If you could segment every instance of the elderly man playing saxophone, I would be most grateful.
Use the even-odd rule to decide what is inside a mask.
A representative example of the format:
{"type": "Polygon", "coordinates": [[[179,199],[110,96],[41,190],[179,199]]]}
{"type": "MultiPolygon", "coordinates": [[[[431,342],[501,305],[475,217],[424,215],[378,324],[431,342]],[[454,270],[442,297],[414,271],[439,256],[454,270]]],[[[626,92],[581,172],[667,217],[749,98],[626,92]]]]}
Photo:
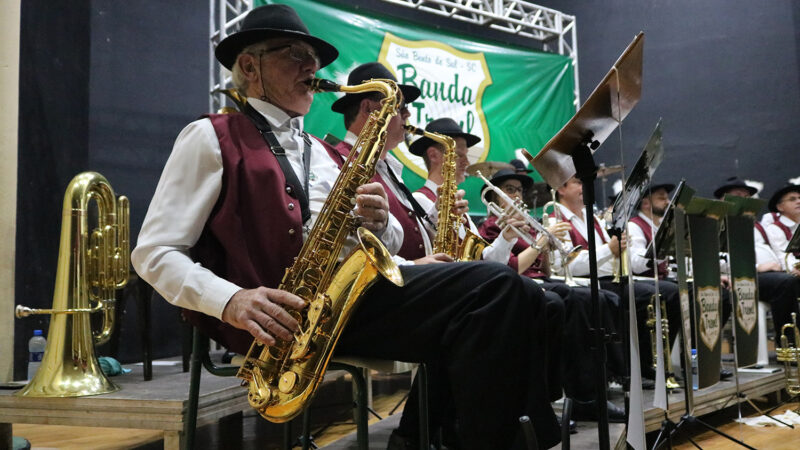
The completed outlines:
{"type": "MultiPolygon", "coordinates": [[[[339,54],[333,46],[310,33],[295,11],[286,5],[267,5],[249,11],[239,31],[226,37],[215,50],[220,63],[233,70],[237,89],[248,99],[245,114],[210,115],[188,125],[178,136],[145,218],[132,259],[137,272],[171,303],[192,312],[193,320],[203,331],[238,352],[245,352],[253,338],[267,345],[292,339],[300,326],[292,314],[302,314],[307,302],[292,293],[276,289],[314,224],[339,172],[333,149],[304,132],[303,116],[309,111],[314,96],[308,85],[317,70],[333,61],[339,54]],[[256,123],[267,124],[261,133],[256,123]]],[[[517,274],[503,265],[482,263],[402,265],[403,288],[382,278],[366,291],[341,336],[335,351],[355,356],[435,363],[445,368],[465,448],[522,448],[524,439],[517,421],[521,415],[530,415],[541,447],[551,447],[558,442],[558,424],[541,384],[543,373],[538,361],[541,350],[532,321],[541,316],[542,301],[516,301],[540,295],[519,280],[517,274]],[[502,373],[503,383],[494,381],[502,373]]],[[[386,193],[378,182],[360,185],[352,212],[395,253],[402,241],[402,230],[388,212],[386,193]]]]}

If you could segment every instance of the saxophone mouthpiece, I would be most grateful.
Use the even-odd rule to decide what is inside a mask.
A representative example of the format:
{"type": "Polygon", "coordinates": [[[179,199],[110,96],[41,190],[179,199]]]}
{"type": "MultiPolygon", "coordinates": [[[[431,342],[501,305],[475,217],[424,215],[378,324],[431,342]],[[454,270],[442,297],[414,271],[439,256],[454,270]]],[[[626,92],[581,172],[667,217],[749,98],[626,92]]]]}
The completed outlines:
{"type": "Polygon", "coordinates": [[[409,124],[405,124],[404,127],[405,129],[408,133],[413,135],[424,136],[424,132],[420,129],[414,126],[409,124]]]}
{"type": "Polygon", "coordinates": [[[315,92],[339,92],[341,87],[340,85],[332,81],[326,79],[318,78],[309,79],[309,80],[305,83],[309,85],[311,90],[315,92]]]}

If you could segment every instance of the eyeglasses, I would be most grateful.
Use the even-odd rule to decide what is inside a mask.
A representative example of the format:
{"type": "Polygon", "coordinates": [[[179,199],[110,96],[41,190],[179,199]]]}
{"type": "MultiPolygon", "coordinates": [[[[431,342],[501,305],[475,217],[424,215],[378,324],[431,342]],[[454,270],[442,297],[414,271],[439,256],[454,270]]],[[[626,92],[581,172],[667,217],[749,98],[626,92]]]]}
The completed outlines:
{"type": "Polygon", "coordinates": [[[513,195],[517,193],[523,193],[523,189],[520,185],[519,187],[514,185],[507,185],[500,188],[504,192],[509,195],[513,195]]]}
{"type": "Polygon", "coordinates": [[[301,64],[305,64],[313,62],[318,67],[321,65],[319,57],[316,53],[298,45],[294,44],[286,44],[260,51],[259,56],[269,53],[278,52],[289,48],[288,55],[289,57],[296,62],[301,64]]]}

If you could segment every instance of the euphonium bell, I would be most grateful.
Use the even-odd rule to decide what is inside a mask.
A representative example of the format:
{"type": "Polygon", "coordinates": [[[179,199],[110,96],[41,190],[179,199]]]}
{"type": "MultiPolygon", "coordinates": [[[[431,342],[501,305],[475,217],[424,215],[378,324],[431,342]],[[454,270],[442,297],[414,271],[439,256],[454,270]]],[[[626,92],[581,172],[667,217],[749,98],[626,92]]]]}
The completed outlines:
{"type": "Polygon", "coordinates": [[[129,206],[127,197],[116,198],[113,189],[103,176],[94,172],[83,172],[72,179],[65,193],[62,212],[62,224],[57,271],[52,309],[33,309],[18,305],[15,314],[20,318],[35,314],[50,314],[51,318],[46,349],[39,369],[33,379],[15,395],[37,397],[70,397],[103,394],[120,389],[103,374],[94,351],[94,345],[107,341],[114,327],[115,291],[126,284],[129,274],[129,206]],[[98,208],[97,229],[90,229],[88,217],[89,203],[94,199],[98,208]],[[102,327],[97,333],[92,333],[90,318],[92,312],[103,313],[102,327]]]}

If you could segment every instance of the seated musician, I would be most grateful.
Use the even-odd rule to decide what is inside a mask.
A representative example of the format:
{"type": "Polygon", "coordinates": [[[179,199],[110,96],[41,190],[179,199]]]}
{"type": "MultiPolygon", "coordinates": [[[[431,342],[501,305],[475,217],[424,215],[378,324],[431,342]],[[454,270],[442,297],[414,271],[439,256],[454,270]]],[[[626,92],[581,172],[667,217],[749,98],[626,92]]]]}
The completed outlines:
{"type": "Polygon", "coordinates": [[[800,277],[799,254],[785,254],[786,246],[796,230],[800,221],[800,185],[788,184],[774,193],[769,200],[768,206],[770,211],[778,216],[773,222],[765,227],[769,243],[775,253],[779,255],[782,269],[791,274],[800,277]]]}
{"type": "MultiPolygon", "coordinates": [[[[574,400],[573,417],[577,420],[596,420],[596,409],[593,402],[595,385],[593,381],[594,365],[591,348],[593,344],[589,330],[592,326],[591,319],[591,293],[588,287],[571,287],[562,281],[550,279],[549,252],[555,251],[548,237],[529,227],[519,228],[520,232],[529,234],[532,245],[518,235],[514,235],[515,241],[508,264],[523,276],[536,280],[548,294],[559,296],[565,304],[566,320],[562,334],[564,355],[561,368],[565,395],[574,400]]],[[[533,181],[527,174],[503,168],[493,175],[490,182],[505,193],[513,201],[520,202],[528,188],[532,187],[533,181]]],[[[502,234],[513,232],[513,227],[506,227],[508,217],[499,217],[491,213],[479,228],[481,236],[491,243],[502,234]]],[[[624,422],[624,410],[608,401],[608,415],[611,422],[624,422]]],[[[485,187],[485,199],[505,210],[509,206],[499,195],[485,187]]],[[[570,223],[560,222],[549,227],[548,231],[555,236],[563,235],[571,229],[570,223]]],[[[612,292],[600,290],[600,303],[618,302],[618,296],[612,292]]]]}
{"type": "MultiPolygon", "coordinates": [[[[408,148],[411,153],[422,157],[428,171],[428,176],[424,185],[413,194],[415,198],[431,218],[437,217],[437,208],[438,190],[445,178],[442,172],[444,158],[444,146],[426,137],[421,137],[413,142],[408,148]]],[[[455,176],[456,184],[461,184],[466,178],[466,170],[469,165],[468,149],[482,140],[477,136],[464,132],[455,120],[448,118],[439,118],[428,123],[424,130],[431,132],[442,134],[453,138],[456,143],[456,171],[455,176]]],[[[511,234],[505,234],[485,248],[482,253],[482,260],[493,261],[505,264],[508,260],[511,248],[516,237],[511,234]]],[[[463,215],[466,224],[473,233],[478,234],[477,227],[467,213],[469,210],[468,201],[463,198],[465,194],[463,190],[458,190],[457,194],[459,210],[463,215]]]]}
{"type": "MultiPolygon", "coordinates": [[[[282,277],[304,245],[323,243],[303,240],[322,226],[335,226],[319,214],[327,199],[342,195],[331,190],[339,173],[336,150],[302,131],[314,96],[308,85],[317,70],[333,61],[339,55],[334,47],[310,33],[295,11],[286,5],[268,5],[251,10],[241,23],[241,30],[228,36],[215,48],[218,61],[233,72],[233,82],[249,103],[244,114],[210,115],[189,124],[178,136],[149,208],[131,260],[139,275],[173,304],[194,311],[193,320],[211,337],[244,354],[254,338],[267,345],[291,340],[303,325],[288,311],[303,311],[307,301],[291,292],[294,286],[281,286],[282,277]]],[[[543,353],[535,333],[544,303],[540,293],[519,280],[518,274],[503,265],[483,262],[400,266],[405,284],[401,288],[380,277],[365,293],[339,339],[335,352],[355,356],[430,363],[442,366],[451,392],[464,448],[523,448],[524,439],[517,421],[522,414],[531,416],[540,447],[552,447],[559,439],[558,425],[542,383],[545,373],[539,362],[543,353]],[[497,373],[504,374],[503,383],[495,383],[497,373]]],[[[363,227],[374,231],[394,253],[400,248],[402,229],[390,215],[386,193],[379,182],[359,185],[354,206],[338,203],[339,212],[350,207],[363,227]]],[[[344,245],[344,252],[353,247],[350,239],[344,245]]]]}
{"type": "MultiPolygon", "coordinates": [[[[666,310],[669,327],[669,338],[665,345],[672,346],[678,334],[681,322],[679,289],[675,281],[667,278],[668,274],[667,260],[659,261],[655,264],[656,270],[653,270],[654,260],[646,256],[647,250],[660,226],[669,203],[669,193],[675,188],[675,184],[664,183],[660,184],[652,184],[646,189],[640,202],[636,216],[630,218],[628,229],[629,236],[628,241],[632,274],[638,277],[648,277],[647,281],[637,277],[636,284],[651,286],[655,292],[654,276],[658,277],[658,289],[666,310]]],[[[643,376],[654,379],[653,354],[650,332],[647,327],[648,314],[647,307],[653,301],[636,295],[637,324],[641,367],[643,376]]]]}
{"type": "MultiPolygon", "coordinates": [[[[754,238],[759,299],[770,304],[776,336],[781,336],[781,327],[786,323],[791,322],[791,312],[799,313],[797,300],[800,296],[800,277],[786,272],[783,267],[784,259],[771,247],[769,238],[765,229],[759,222],[754,222],[754,238]]],[[[742,180],[732,176],[713,192],[715,197],[721,200],[726,195],[745,197],[750,197],[756,194],[757,189],[748,185],[742,180]]],[[[793,340],[793,335],[789,334],[789,338],[793,340]]]]}

